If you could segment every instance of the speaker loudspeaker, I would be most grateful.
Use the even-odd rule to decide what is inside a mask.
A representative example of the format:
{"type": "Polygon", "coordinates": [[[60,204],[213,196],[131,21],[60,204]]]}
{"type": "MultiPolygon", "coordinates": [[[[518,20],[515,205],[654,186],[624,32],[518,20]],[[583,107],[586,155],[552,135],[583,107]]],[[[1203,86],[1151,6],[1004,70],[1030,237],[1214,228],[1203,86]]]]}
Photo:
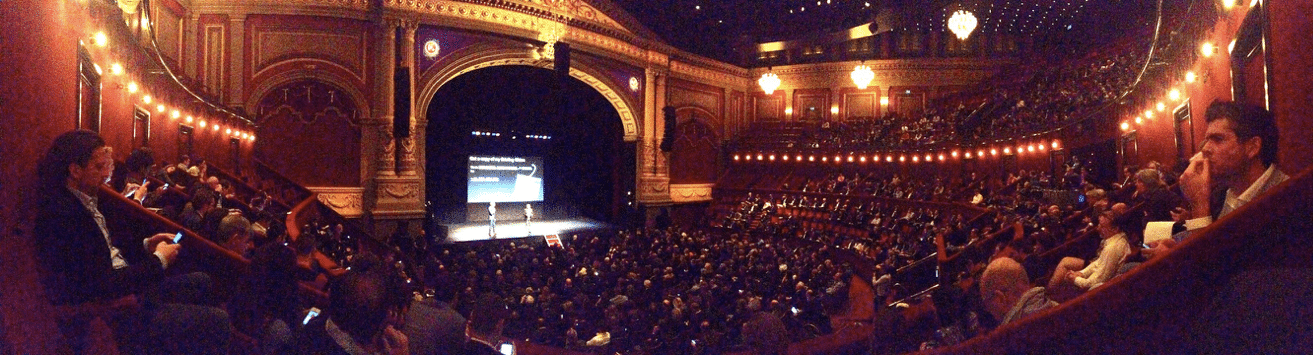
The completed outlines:
{"type": "Polygon", "coordinates": [[[664,126],[664,133],[660,144],[660,148],[662,151],[669,152],[673,150],[673,144],[677,130],[677,119],[674,107],[668,106],[663,108],[664,126]]]}
{"type": "Polygon", "coordinates": [[[410,81],[410,72],[408,67],[397,67],[394,73],[394,110],[393,135],[397,138],[405,138],[410,136],[410,116],[411,112],[410,81]]]}

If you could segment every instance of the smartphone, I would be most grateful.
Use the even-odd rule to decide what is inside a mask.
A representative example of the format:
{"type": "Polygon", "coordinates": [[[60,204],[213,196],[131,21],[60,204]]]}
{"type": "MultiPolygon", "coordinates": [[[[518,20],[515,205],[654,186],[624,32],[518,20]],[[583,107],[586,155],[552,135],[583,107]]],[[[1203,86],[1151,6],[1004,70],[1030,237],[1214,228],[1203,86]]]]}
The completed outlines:
{"type": "Polygon", "coordinates": [[[1145,243],[1142,243],[1140,247],[1143,249],[1150,249],[1152,248],[1145,243]]]}
{"type": "Polygon", "coordinates": [[[173,243],[176,244],[181,240],[183,236],[183,232],[180,231],[176,233],[172,239],[173,243]]]}
{"type": "Polygon", "coordinates": [[[167,183],[162,186],[163,191],[164,190],[168,190],[171,184],[167,183]]]}
{"type": "Polygon", "coordinates": [[[791,310],[792,314],[797,315],[799,313],[799,309],[795,307],[791,307],[791,310]]]}
{"type": "Polygon", "coordinates": [[[303,325],[307,325],[312,319],[316,317],[320,314],[320,310],[317,308],[313,307],[311,308],[310,308],[306,316],[303,321],[303,325]]]}
{"type": "Polygon", "coordinates": [[[508,342],[509,343],[502,343],[499,347],[499,352],[504,355],[515,355],[515,348],[513,344],[508,342]]]}

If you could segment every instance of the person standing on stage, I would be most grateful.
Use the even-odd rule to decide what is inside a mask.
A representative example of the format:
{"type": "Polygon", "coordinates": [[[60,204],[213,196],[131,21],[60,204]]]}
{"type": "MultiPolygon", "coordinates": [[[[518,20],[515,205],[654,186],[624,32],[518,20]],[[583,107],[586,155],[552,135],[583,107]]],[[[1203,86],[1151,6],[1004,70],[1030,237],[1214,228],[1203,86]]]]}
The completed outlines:
{"type": "Polygon", "coordinates": [[[531,204],[526,204],[524,212],[525,216],[526,235],[531,235],[531,222],[534,216],[534,212],[532,208],[531,204]]]}
{"type": "Polygon", "coordinates": [[[496,205],[495,201],[490,203],[488,208],[489,216],[489,238],[496,238],[495,226],[496,222],[496,205]]]}

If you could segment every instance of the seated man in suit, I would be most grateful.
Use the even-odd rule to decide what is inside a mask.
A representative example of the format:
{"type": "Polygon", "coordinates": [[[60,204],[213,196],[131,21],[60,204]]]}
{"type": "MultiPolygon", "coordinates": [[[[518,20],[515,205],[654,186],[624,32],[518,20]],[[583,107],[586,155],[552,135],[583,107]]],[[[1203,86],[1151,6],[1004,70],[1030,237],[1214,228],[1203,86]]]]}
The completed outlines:
{"type": "Polygon", "coordinates": [[[1161,254],[1189,236],[1193,231],[1211,224],[1214,220],[1231,212],[1289,178],[1277,168],[1279,132],[1272,114],[1267,110],[1257,106],[1233,102],[1213,102],[1207,110],[1205,118],[1208,123],[1204,144],[1199,153],[1190,159],[1190,164],[1180,178],[1179,184],[1189,207],[1176,216],[1184,220],[1185,232],[1178,233],[1171,239],[1155,243],[1142,252],[1151,258],[1161,254]]]}
{"type": "Polygon", "coordinates": [[[181,245],[171,243],[172,234],[159,234],[140,241],[149,254],[143,259],[131,263],[122,251],[136,245],[118,245],[110,235],[104,215],[100,212],[97,196],[113,171],[112,149],[94,131],[78,130],[58,136],[40,163],[38,173],[43,200],[34,225],[34,242],[38,245],[39,257],[46,272],[43,279],[50,297],[61,313],[60,328],[73,341],[74,351],[85,351],[85,326],[94,317],[104,317],[121,341],[137,351],[155,353],[226,353],[231,332],[227,314],[217,308],[187,303],[202,303],[208,287],[208,276],[200,273],[165,277],[165,269],[175,262],[181,245]],[[137,303],[137,295],[141,295],[144,302],[137,303]]]}

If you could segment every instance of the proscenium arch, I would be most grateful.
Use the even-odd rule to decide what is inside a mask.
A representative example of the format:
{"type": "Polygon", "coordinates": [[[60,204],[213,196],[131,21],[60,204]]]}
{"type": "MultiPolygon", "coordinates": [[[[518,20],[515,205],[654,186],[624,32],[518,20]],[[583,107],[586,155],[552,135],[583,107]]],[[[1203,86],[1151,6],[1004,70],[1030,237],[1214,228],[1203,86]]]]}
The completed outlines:
{"type": "MultiPolygon", "coordinates": [[[[546,59],[535,59],[530,56],[527,48],[488,48],[462,53],[456,58],[443,60],[440,67],[430,70],[433,74],[426,73],[420,80],[424,83],[417,92],[417,103],[427,103],[432,101],[441,87],[460,75],[479,69],[496,66],[511,65],[529,66],[550,69],[554,68],[553,60],[546,59]]],[[[570,76],[577,79],[596,90],[612,105],[620,117],[624,141],[633,142],[638,140],[638,122],[634,114],[635,110],[620,95],[618,90],[599,78],[594,69],[577,61],[573,61],[569,71],[570,76]]],[[[416,117],[426,119],[428,115],[428,104],[418,104],[416,108],[416,117]]]]}

